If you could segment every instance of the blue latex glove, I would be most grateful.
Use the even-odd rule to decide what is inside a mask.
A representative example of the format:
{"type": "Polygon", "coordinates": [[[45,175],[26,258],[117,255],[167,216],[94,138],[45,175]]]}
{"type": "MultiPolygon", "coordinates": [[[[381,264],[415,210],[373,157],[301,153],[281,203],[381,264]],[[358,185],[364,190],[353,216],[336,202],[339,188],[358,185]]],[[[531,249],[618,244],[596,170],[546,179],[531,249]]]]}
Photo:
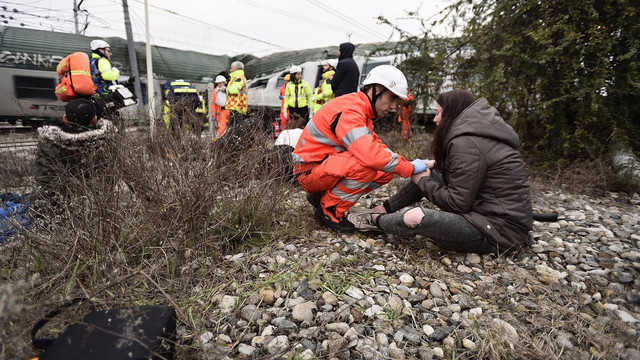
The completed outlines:
{"type": "Polygon", "coordinates": [[[427,163],[425,162],[429,160],[418,159],[416,159],[411,162],[414,168],[413,173],[414,175],[428,170],[427,163]]]}

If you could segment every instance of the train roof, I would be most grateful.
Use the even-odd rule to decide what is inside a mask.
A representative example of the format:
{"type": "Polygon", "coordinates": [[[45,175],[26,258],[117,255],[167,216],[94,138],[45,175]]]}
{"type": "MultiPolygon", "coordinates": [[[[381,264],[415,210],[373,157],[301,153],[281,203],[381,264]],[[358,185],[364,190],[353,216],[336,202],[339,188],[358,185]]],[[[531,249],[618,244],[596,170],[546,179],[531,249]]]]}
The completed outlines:
{"type": "MultiPolygon", "coordinates": [[[[19,68],[55,71],[59,61],[66,56],[74,52],[85,52],[90,54],[89,45],[93,39],[103,39],[109,43],[113,51],[112,63],[120,69],[122,74],[131,74],[131,70],[126,40],[118,37],[100,38],[74,34],[15,27],[1,26],[0,31],[0,67],[15,67],[19,68]]],[[[153,70],[157,77],[166,79],[179,78],[199,81],[206,77],[213,77],[223,70],[228,70],[231,62],[230,57],[226,55],[213,55],[190,51],[181,50],[151,45],[153,70]]],[[[144,76],[146,72],[145,43],[136,41],[135,46],[140,74],[144,76]]]]}
{"type": "MultiPolygon", "coordinates": [[[[292,65],[298,65],[310,61],[338,58],[339,46],[323,47],[276,53],[252,60],[245,64],[245,71],[246,77],[250,79],[274,73],[279,71],[284,70],[292,65]]],[[[353,55],[367,56],[374,51],[382,51],[391,49],[397,44],[394,42],[387,42],[383,43],[369,43],[357,44],[353,55]]]]}

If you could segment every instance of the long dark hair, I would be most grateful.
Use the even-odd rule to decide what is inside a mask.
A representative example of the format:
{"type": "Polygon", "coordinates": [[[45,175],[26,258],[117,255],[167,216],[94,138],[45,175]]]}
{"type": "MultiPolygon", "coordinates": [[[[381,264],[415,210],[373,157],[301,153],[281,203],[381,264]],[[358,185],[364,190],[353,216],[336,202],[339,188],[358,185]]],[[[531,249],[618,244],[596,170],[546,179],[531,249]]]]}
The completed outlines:
{"type": "Polygon", "coordinates": [[[437,96],[436,101],[442,108],[441,119],[440,125],[437,126],[431,146],[431,150],[436,161],[436,168],[442,170],[444,165],[444,161],[447,155],[447,148],[444,142],[447,135],[451,129],[455,121],[462,112],[475,101],[475,97],[470,91],[461,89],[455,89],[447,92],[441,93],[437,96]]]}

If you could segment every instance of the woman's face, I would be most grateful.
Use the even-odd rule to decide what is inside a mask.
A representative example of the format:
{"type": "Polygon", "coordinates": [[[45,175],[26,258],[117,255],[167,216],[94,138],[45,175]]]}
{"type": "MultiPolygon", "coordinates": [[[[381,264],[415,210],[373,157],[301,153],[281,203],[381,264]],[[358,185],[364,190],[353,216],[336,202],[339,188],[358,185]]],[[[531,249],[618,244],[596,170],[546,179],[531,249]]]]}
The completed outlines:
{"type": "Polygon", "coordinates": [[[436,104],[436,115],[433,120],[437,127],[438,126],[440,125],[442,117],[442,107],[438,104],[436,104]]]}
{"type": "Polygon", "coordinates": [[[302,78],[302,74],[303,73],[299,72],[295,74],[295,78],[296,80],[300,80],[302,78]]]}

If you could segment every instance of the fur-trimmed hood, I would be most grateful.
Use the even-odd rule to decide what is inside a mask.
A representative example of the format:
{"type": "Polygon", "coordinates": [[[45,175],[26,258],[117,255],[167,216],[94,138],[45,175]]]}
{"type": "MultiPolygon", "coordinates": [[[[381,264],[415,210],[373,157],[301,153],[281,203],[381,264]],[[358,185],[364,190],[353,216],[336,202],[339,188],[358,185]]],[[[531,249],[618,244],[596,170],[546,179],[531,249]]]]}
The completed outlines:
{"type": "Polygon", "coordinates": [[[47,141],[68,150],[79,150],[86,147],[105,140],[118,130],[114,126],[109,120],[103,119],[99,119],[96,127],[82,132],[65,132],[60,126],[54,125],[46,125],[38,128],[38,134],[39,140],[47,141]]]}

